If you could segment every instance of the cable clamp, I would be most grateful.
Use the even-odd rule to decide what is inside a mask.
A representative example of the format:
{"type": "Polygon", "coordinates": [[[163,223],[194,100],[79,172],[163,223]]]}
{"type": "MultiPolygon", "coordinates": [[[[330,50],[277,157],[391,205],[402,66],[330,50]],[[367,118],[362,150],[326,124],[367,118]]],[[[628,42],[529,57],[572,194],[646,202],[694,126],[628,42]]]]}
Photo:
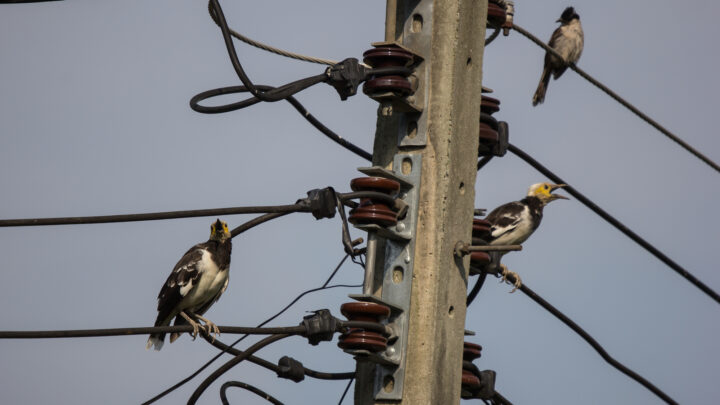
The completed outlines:
{"type": "Polygon", "coordinates": [[[302,363],[298,361],[293,358],[286,356],[284,356],[279,359],[278,364],[277,376],[281,378],[289,379],[295,382],[299,382],[304,380],[305,374],[305,369],[302,363]]]}
{"type": "Polygon", "coordinates": [[[334,87],[340,96],[341,100],[345,101],[348,97],[356,95],[360,83],[364,82],[369,71],[367,67],[359,63],[358,59],[354,58],[348,58],[326,69],[326,74],[329,79],[329,83],[334,87]]]}
{"type": "Polygon", "coordinates": [[[322,341],[331,341],[335,332],[339,330],[339,322],[337,318],[333,317],[328,309],[323,309],[314,311],[312,315],[306,315],[301,323],[306,329],[304,336],[308,338],[309,343],[312,345],[317,345],[322,341]]]}
{"type": "Polygon", "coordinates": [[[322,189],[314,189],[307,192],[308,197],[306,198],[297,200],[296,204],[305,206],[313,215],[317,219],[328,218],[332,218],[335,216],[336,208],[336,198],[334,189],[331,187],[327,187],[322,189]]]}

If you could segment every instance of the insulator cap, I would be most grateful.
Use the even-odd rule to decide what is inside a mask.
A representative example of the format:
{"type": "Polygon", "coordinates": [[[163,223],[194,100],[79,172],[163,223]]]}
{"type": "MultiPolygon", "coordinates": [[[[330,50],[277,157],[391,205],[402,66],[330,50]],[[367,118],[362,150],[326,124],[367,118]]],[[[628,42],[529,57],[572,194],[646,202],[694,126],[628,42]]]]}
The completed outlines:
{"type": "MultiPolygon", "coordinates": [[[[385,201],[369,198],[362,198],[358,207],[351,210],[348,219],[352,224],[376,224],[385,227],[397,224],[397,212],[387,205],[385,201]]],[[[383,193],[392,196],[396,194],[400,189],[400,183],[394,180],[378,177],[362,177],[351,180],[351,189],[354,191],[371,191],[383,193]]]]}
{"type": "MultiPolygon", "coordinates": [[[[391,45],[382,45],[364,52],[364,62],[374,68],[397,67],[407,67],[413,63],[414,58],[412,53],[397,46],[391,45]]],[[[377,75],[366,81],[363,86],[363,92],[371,96],[382,93],[395,93],[405,97],[413,92],[413,86],[406,76],[399,74],[381,75],[377,75]]]]}
{"type": "Polygon", "coordinates": [[[493,0],[489,0],[488,5],[488,12],[487,19],[493,26],[498,27],[505,23],[506,19],[506,12],[505,7],[500,5],[499,2],[493,0]]]}
{"type": "MultiPolygon", "coordinates": [[[[339,338],[338,346],[345,350],[366,350],[372,352],[379,352],[385,350],[387,346],[387,338],[380,333],[357,328],[351,328],[339,338]]],[[[386,306],[380,304],[369,302],[351,302],[341,305],[341,313],[350,321],[359,321],[379,323],[390,315],[390,309],[386,306]]]]}

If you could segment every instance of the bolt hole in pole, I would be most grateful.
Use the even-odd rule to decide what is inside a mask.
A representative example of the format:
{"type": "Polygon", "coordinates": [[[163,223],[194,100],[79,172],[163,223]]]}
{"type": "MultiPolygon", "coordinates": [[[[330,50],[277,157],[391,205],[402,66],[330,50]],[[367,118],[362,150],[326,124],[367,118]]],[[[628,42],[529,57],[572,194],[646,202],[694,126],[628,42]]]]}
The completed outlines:
{"type": "Polygon", "coordinates": [[[450,306],[448,312],[449,317],[452,318],[454,317],[454,306],[450,306]]]}
{"type": "Polygon", "coordinates": [[[412,160],[409,158],[404,158],[402,161],[401,171],[403,175],[409,175],[412,171],[412,160]]]}
{"type": "Polygon", "coordinates": [[[464,182],[460,182],[459,187],[460,196],[465,194],[465,186],[464,182]]]}
{"type": "Polygon", "coordinates": [[[393,270],[393,275],[392,279],[395,284],[398,284],[402,282],[404,277],[404,270],[401,266],[396,266],[393,270]]]}
{"type": "Polygon", "coordinates": [[[417,121],[412,121],[408,124],[407,129],[407,135],[406,135],[409,139],[413,139],[417,136],[418,126],[417,121]]]}
{"type": "Polygon", "coordinates": [[[387,393],[391,393],[394,389],[394,379],[392,375],[386,375],[383,379],[383,390],[387,393]]]}
{"type": "Polygon", "coordinates": [[[422,31],[423,25],[423,17],[419,14],[414,14],[412,23],[411,28],[411,32],[416,33],[418,33],[422,31]]]}

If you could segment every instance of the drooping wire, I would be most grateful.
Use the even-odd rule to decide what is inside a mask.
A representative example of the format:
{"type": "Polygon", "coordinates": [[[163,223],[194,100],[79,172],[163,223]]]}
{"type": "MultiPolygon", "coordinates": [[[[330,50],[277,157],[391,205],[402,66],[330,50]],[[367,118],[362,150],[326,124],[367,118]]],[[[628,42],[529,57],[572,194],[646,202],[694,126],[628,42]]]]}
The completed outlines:
{"type": "MultiPolygon", "coordinates": [[[[229,28],[230,35],[250,45],[266,51],[290,58],[317,64],[332,65],[339,63],[336,61],[313,57],[287,51],[253,40],[229,28]]],[[[221,26],[217,16],[214,11],[212,6],[212,2],[208,1],[208,12],[216,25],[221,26]]]]}
{"type": "Polygon", "coordinates": [[[257,342],[244,351],[223,365],[204,380],[200,384],[193,393],[188,401],[188,405],[194,405],[202,394],[207,388],[211,384],[219,377],[230,369],[246,359],[252,354],[273,343],[290,336],[289,334],[279,334],[269,336],[257,342]]]}
{"type": "MultiPolygon", "coordinates": [[[[565,64],[581,76],[624,106],[636,115],[673,141],[720,173],[720,166],[664,127],[611,90],[578,67],[573,63],[567,63],[565,64]]],[[[562,56],[553,49],[532,34],[514,23],[512,28],[560,60],[565,60],[562,56]]]]}
{"type": "MultiPolygon", "coordinates": [[[[197,376],[230,349],[245,339],[249,335],[246,335],[241,337],[231,344],[227,349],[222,351],[214,356],[194,372],[187,377],[147,401],[142,404],[144,405],[148,405],[153,403],[174,391],[197,376]]],[[[308,294],[321,290],[340,287],[359,287],[362,285],[338,285],[328,286],[328,284],[344,263],[348,257],[347,253],[334,269],[331,275],[323,285],[322,287],[308,290],[300,294],[276,314],[259,324],[258,327],[261,327],[265,325],[278,317],[303,297],[308,294]]]]}
{"type": "MultiPolygon", "coordinates": [[[[658,249],[642,238],[618,220],[609,214],[588,198],[582,194],[573,187],[569,185],[563,189],[605,220],[672,269],[717,302],[720,303],[720,295],[658,249]]],[[[545,167],[529,155],[514,145],[510,144],[508,150],[529,164],[541,173],[557,184],[568,184],[554,173],[545,167]]]]}
{"type": "MultiPolygon", "coordinates": [[[[574,331],[594,349],[604,360],[616,369],[642,385],[668,404],[677,405],[678,403],[660,389],[640,375],[627,367],[609,355],[605,349],[587,332],[559,310],[546,301],[524,283],[518,288],[530,298],[549,312],[574,331]]],[[[507,273],[506,277],[511,284],[516,283],[516,277],[511,273],[507,273]]]]}
{"type": "MultiPolygon", "coordinates": [[[[181,333],[194,331],[191,325],[182,325],[180,326],[138,327],[122,328],[91,329],[71,330],[55,330],[33,331],[0,331],[0,339],[33,339],[66,338],[94,337],[117,336],[142,335],[156,333],[169,333],[176,332],[181,333]]],[[[220,332],[228,334],[242,334],[246,335],[265,334],[301,334],[306,330],[300,326],[268,328],[254,327],[219,326],[220,332]]]]}
{"type": "MultiPolygon", "coordinates": [[[[222,113],[237,110],[260,102],[260,100],[253,98],[225,105],[217,106],[205,106],[198,104],[203,100],[220,95],[241,93],[249,91],[246,86],[229,86],[210,90],[200,93],[193,97],[190,101],[190,107],[195,111],[208,114],[222,113]]],[[[332,140],[344,148],[367,160],[372,160],[372,154],[351,143],[324,125],[315,117],[293,96],[290,96],[285,99],[297,110],[299,114],[318,130],[332,140]]],[[[268,91],[273,88],[272,86],[260,85],[255,85],[256,88],[264,91],[268,91]]]]}
{"type": "Polygon", "coordinates": [[[237,387],[242,388],[251,392],[261,397],[271,403],[275,405],[284,405],[284,404],[272,396],[256,387],[249,384],[238,381],[229,381],[224,383],[221,387],[220,392],[221,401],[223,405],[230,405],[229,401],[228,401],[226,392],[228,388],[233,387],[237,387]]]}

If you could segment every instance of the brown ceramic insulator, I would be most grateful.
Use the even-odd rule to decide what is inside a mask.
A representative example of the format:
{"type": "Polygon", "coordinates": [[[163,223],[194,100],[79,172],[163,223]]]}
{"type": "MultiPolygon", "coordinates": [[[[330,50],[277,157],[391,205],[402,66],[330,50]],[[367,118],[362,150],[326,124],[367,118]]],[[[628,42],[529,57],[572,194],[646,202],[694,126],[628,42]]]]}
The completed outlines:
{"type": "Polygon", "coordinates": [[[471,362],[481,356],[482,347],[480,345],[468,342],[464,342],[463,349],[463,360],[471,362]]]}
{"type": "MultiPolygon", "coordinates": [[[[376,224],[382,226],[391,226],[397,224],[397,213],[390,208],[386,202],[369,198],[362,198],[358,207],[355,208],[350,211],[348,221],[354,224],[376,224]]],[[[400,183],[394,180],[378,177],[363,177],[351,180],[351,189],[354,191],[372,191],[392,195],[396,194],[400,188],[400,183]]]]}
{"type": "Polygon", "coordinates": [[[499,106],[500,104],[500,100],[487,96],[481,96],[481,111],[488,114],[492,114],[500,110],[499,106]]]}
{"type": "Polygon", "coordinates": [[[471,252],[470,257],[470,262],[472,266],[477,267],[483,267],[491,263],[491,258],[489,254],[485,252],[471,252]]]}
{"type": "Polygon", "coordinates": [[[463,388],[476,388],[480,387],[481,383],[480,379],[475,375],[471,372],[467,370],[462,370],[462,375],[461,379],[463,388]]]}
{"type": "Polygon", "coordinates": [[[487,220],[476,218],[473,219],[472,236],[474,238],[478,238],[487,240],[490,235],[491,228],[491,224],[487,220]]]}
{"type": "Polygon", "coordinates": [[[479,135],[479,147],[478,152],[479,156],[491,155],[499,140],[498,124],[497,120],[487,113],[481,112],[480,116],[479,135]]]}
{"type": "MultiPolygon", "coordinates": [[[[397,46],[387,45],[389,46],[380,46],[369,50],[364,53],[364,62],[374,68],[393,67],[405,67],[410,65],[413,61],[413,54],[397,46]]],[[[375,76],[363,84],[363,93],[370,95],[389,92],[399,93],[403,95],[408,95],[413,92],[412,85],[405,75],[394,74],[393,75],[375,76]]]]}
{"type": "MultiPolygon", "coordinates": [[[[356,328],[352,328],[348,331],[339,337],[338,347],[347,350],[366,350],[372,352],[379,352],[385,350],[387,346],[387,339],[380,333],[356,328]]],[[[349,321],[361,321],[378,323],[390,315],[390,309],[383,305],[370,302],[352,302],[341,305],[341,312],[349,321]]]]}
{"type": "Polygon", "coordinates": [[[504,7],[502,7],[491,0],[488,4],[488,13],[487,18],[488,22],[497,27],[498,27],[505,23],[506,19],[506,11],[504,7]]]}

